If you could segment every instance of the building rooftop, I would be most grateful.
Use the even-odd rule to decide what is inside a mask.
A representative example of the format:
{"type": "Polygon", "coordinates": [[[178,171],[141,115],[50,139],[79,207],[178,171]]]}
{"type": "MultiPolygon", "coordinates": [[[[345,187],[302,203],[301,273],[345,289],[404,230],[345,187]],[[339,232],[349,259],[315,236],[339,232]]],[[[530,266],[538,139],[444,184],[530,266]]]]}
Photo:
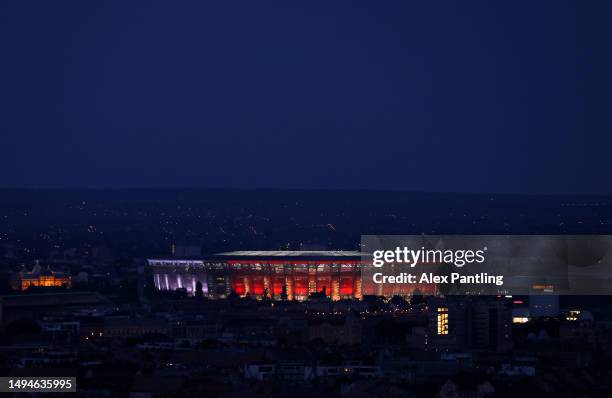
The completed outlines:
{"type": "Polygon", "coordinates": [[[360,257],[362,253],[355,251],[233,251],[231,252],[226,252],[217,254],[218,256],[239,257],[315,257],[319,256],[322,257],[360,257]]]}
{"type": "Polygon", "coordinates": [[[148,265],[165,265],[172,262],[172,265],[181,265],[185,266],[190,265],[204,265],[204,260],[186,259],[180,259],[168,258],[166,259],[147,259],[148,265]]]}
{"type": "Polygon", "coordinates": [[[274,260],[357,260],[361,258],[362,253],[355,251],[234,251],[230,252],[224,252],[216,255],[217,258],[231,260],[261,260],[265,259],[274,260]]]}
{"type": "Polygon", "coordinates": [[[299,261],[315,262],[322,261],[328,262],[343,261],[359,261],[363,254],[357,251],[233,251],[219,253],[211,256],[207,256],[204,260],[178,259],[169,258],[167,259],[147,259],[149,265],[154,265],[193,266],[203,266],[207,262],[226,262],[231,263],[245,261],[254,262],[267,261],[271,262],[284,261],[288,261],[292,262],[299,261]]]}

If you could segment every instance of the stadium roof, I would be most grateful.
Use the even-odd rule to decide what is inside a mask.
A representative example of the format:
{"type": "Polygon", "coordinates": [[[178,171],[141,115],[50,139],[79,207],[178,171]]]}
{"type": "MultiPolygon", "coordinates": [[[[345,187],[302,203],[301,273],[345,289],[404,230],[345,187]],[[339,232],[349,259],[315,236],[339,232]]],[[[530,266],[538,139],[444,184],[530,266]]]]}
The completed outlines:
{"type": "Polygon", "coordinates": [[[231,260],[239,260],[243,259],[256,260],[260,259],[281,260],[285,259],[294,260],[304,260],[308,259],[313,260],[331,260],[354,259],[361,259],[362,253],[355,251],[233,251],[216,254],[216,257],[231,260]]]}
{"type": "Polygon", "coordinates": [[[250,256],[273,257],[301,257],[306,256],[310,257],[315,256],[338,257],[346,257],[361,256],[361,253],[356,251],[234,251],[230,252],[219,253],[220,256],[250,256]]]}

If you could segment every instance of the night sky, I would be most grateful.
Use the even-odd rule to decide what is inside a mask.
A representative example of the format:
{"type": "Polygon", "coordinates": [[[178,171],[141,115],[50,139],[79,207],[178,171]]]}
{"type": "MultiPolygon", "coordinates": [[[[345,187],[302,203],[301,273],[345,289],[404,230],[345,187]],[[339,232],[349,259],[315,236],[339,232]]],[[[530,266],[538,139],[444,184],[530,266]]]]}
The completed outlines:
{"type": "Polygon", "coordinates": [[[428,191],[538,193],[612,193],[612,2],[582,1],[428,2],[424,1],[312,2],[202,2],[39,2],[3,1],[0,6],[0,187],[197,187],[356,188],[428,191]]]}

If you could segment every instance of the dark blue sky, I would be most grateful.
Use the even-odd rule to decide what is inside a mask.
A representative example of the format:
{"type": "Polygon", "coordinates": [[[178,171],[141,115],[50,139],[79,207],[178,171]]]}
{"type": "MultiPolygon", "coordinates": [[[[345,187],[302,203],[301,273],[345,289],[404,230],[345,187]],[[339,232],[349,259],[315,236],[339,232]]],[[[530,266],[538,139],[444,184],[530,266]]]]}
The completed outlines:
{"type": "Polygon", "coordinates": [[[0,4],[0,94],[1,118],[0,187],[177,187],[386,188],[419,191],[459,191],[534,193],[612,193],[612,3],[604,1],[408,2],[305,2],[299,7],[290,2],[118,2],[47,2],[7,1],[0,4]]]}

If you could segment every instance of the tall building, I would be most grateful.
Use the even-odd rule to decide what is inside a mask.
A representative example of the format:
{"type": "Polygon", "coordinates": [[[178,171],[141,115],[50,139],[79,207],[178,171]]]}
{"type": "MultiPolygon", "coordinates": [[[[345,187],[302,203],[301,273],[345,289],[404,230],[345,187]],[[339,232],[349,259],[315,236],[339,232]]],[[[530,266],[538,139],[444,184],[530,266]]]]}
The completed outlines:
{"type": "Polygon", "coordinates": [[[511,340],[511,327],[512,315],[510,306],[506,300],[488,296],[476,296],[472,297],[458,296],[450,296],[446,297],[434,297],[428,300],[429,316],[428,345],[440,349],[498,349],[511,340]]]}

